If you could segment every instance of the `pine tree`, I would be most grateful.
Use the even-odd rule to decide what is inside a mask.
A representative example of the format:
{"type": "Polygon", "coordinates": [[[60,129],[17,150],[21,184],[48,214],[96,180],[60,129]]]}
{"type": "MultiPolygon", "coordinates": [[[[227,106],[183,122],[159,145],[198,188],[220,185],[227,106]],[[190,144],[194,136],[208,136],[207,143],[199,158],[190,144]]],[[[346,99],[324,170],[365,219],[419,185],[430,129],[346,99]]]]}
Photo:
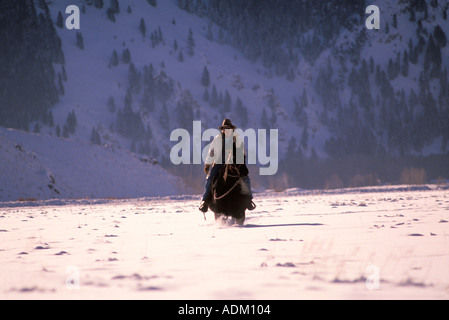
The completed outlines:
{"type": "Polygon", "coordinates": [[[308,147],[308,132],[306,127],[304,127],[301,135],[301,146],[305,149],[309,148],[308,147]]]}
{"type": "Polygon", "coordinates": [[[269,128],[271,128],[275,127],[277,122],[277,118],[275,112],[272,111],[272,116],[271,116],[269,124],[269,128]]]}
{"type": "Polygon", "coordinates": [[[68,129],[66,124],[64,124],[62,132],[62,136],[65,138],[68,138],[69,136],[69,134],[68,129]]]}
{"type": "Polygon", "coordinates": [[[115,18],[115,13],[113,9],[112,8],[108,8],[106,14],[107,12],[107,18],[111,21],[115,23],[116,19],[115,18]]]}
{"type": "Polygon", "coordinates": [[[124,113],[131,113],[132,111],[132,106],[133,98],[131,93],[129,89],[128,90],[125,96],[124,101],[124,113]]]}
{"type": "Polygon", "coordinates": [[[294,110],[294,117],[300,127],[304,127],[304,128],[308,126],[308,118],[307,114],[304,109],[307,108],[308,105],[307,92],[304,87],[303,92],[299,102],[295,99],[294,102],[295,105],[294,110]]]}
{"type": "Polygon", "coordinates": [[[178,7],[183,10],[185,10],[185,4],[186,0],[177,0],[178,7]]]}
{"type": "Polygon", "coordinates": [[[99,9],[103,8],[104,2],[103,4],[103,0],[94,0],[94,6],[99,9]]]}
{"type": "Polygon", "coordinates": [[[410,14],[409,21],[411,22],[415,22],[416,20],[416,16],[415,12],[412,5],[411,7],[410,5],[410,14]]]}
{"type": "Polygon", "coordinates": [[[151,64],[148,66],[144,66],[143,71],[143,82],[144,90],[146,90],[150,91],[151,94],[154,94],[154,84],[153,71],[154,73],[153,65],[151,64]]]}
{"type": "Polygon", "coordinates": [[[155,78],[154,85],[154,91],[156,95],[156,98],[162,102],[167,101],[172,94],[174,89],[174,81],[170,78],[168,77],[164,71],[161,71],[157,77],[155,78]]]}
{"type": "Polygon", "coordinates": [[[444,48],[446,46],[447,42],[446,34],[445,33],[439,25],[438,25],[434,28],[433,35],[434,37],[436,42],[440,48],[444,48]]]}
{"type": "Polygon", "coordinates": [[[134,63],[131,62],[129,66],[128,73],[128,90],[133,94],[139,94],[141,90],[141,73],[135,68],[134,63]]]}
{"type": "Polygon", "coordinates": [[[142,34],[142,35],[145,39],[146,33],[146,29],[147,31],[146,27],[145,22],[143,18],[141,18],[140,22],[139,29],[142,34]]]}
{"type": "Polygon", "coordinates": [[[191,28],[189,28],[189,31],[187,39],[187,53],[191,56],[195,55],[194,54],[195,41],[193,37],[193,33],[191,28]]]}
{"type": "Polygon", "coordinates": [[[178,56],[178,60],[179,62],[183,62],[184,61],[184,57],[182,51],[183,50],[180,50],[178,56]]]}
{"type": "Polygon", "coordinates": [[[62,79],[63,81],[67,81],[67,75],[66,70],[64,64],[62,67],[62,79]]]}
{"type": "Polygon", "coordinates": [[[225,42],[224,33],[221,27],[219,30],[218,39],[218,43],[220,44],[224,44],[225,42]]]}
{"type": "Polygon", "coordinates": [[[166,104],[164,101],[163,104],[162,109],[159,121],[161,128],[165,129],[167,132],[169,129],[169,122],[170,120],[166,104]]]}
{"type": "Polygon", "coordinates": [[[203,100],[206,102],[208,102],[210,97],[209,96],[209,92],[207,87],[206,86],[203,96],[203,100]]]}
{"type": "Polygon", "coordinates": [[[64,92],[64,87],[62,78],[61,73],[58,73],[58,94],[60,95],[64,95],[65,91],[64,92]]]}
{"type": "Polygon", "coordinates": [[[294,136],[292,136],[289,142],[287,149],[286,155],[286,159],[290,159],[295,156],[293,155],[296,153],[297,145],[296,140],[294,136]]]}
{"type": "Polygon", "coordinates": [[[36,123],[33,130],[33,133],[40,133],[41,127],[42,126],[38,123],[36,123]]]}
{"type": "Polygon", "coordinates": [[[154,111],[155,105],[155,97],[151,90],[147,87],[145,87],[143,96],[142,101],[142,108],[148,112],[150,112],[154,111]]]}
{"type": "Polygon", "coordinates": [[[55,126],[54,125],[54,119],[53,114],[51,110],[49,110],[48,117],[48,125],[51,127],[55,126]]]}
{"type": "Polygon", "coordinates": [[[424,62],[423,66],[425,70],[429,70],[430,69],[430,65],[432,61],[432,56],[434,49],[434,44],[432,35],[430,35],[427,45],[427,46],[424,58],[424,62]]]}
{"type": "Polygon", "coordinates": [[[392,59],[390,58],[389,57],[387,69],[388,75],[389,80],[394,80],[395,78],[395,71],[392,59]]]}
{"type": "Polygon", "coordinates": [[[92,144],[101,145],[101,138],[98,132],[95,128],[96,127],[92,127],[91,135],[90,137],[90,141],[92,144]]]}
{"type": "Polygon", "coordinates": [[[157,46],[158,40],[157,42],[157,37],[153,31],[150,36],[151,43],[151,47],[154,48],[155,48],[156,44],[157,46]]]}
{"type": "Polygon", "coordinates": [[[217,90],[214,83],[212,88],[212,92],[210,98],[210,103],[211,107],[218,107],[219,103],[218,95],[217,90]]]}
{"type": "Polygon", "coordinates": [[[77,32],[76,35],[76,46],[81,49],[84,49],[84,42],[83,37],[81,32],[77,32]]]}
{"type": "Polygon", "coordinates": [[[303,88],[303,92],[301,97],[300,102],[301,107],[306,108],[308,107],[308,101],[307,92],[305,88],[303,88]]]}
{"type": "Polygon", "coordinates": [[[293,81],[295,78],[295,73],[293,69],[294,68],[289,68],[287,72],[286,79],[289,81],[293,81]]]}
{"type": "Polygon", "coordinates": [[[95,8],[99,9],[103,8],[104,2],[103,4],[103,0],[94,0],[94,4],[95,8]]]}
{"type": "Polygon", "coordinates": [[[248,123],[248,116],[247,109],[243,104],[243,103],[239,97],[238,97],[236,101],[235,108],[235,112],[242,127],[246,127],[248,123]]]}
{"type": "Polygon", "coordinates": [[[110,96],[108,100],[108,103],[107,104],[109,112],[114,113],[116,109],[115,101],[113,96],[110,96]]]}
{"type": "Polygon", "coordinates": [[[408,55],[407,50],[404,50],[403,58],[402,63],[401,69],[401,73],[404,77],[408,77],[409,63],[408,55]]]}
{"type": "Polygon", "coordinates": [[[161,28],[162,27],[158,26],[157,33],[157,38],[159,42],[163,42],[164,40],[161,28]]]}
{"type": "Polygon", "coordinates": [[[131,56],[130,52],[128,48],[127,48],[123,50],[122,53],[121,57],[121,61],[123,64],[127,64],[131,62],[131,56]]]}
{"type": "Polygon", "coordinates": [[[210,83],[210,77],[209,72],[207,68],[207,66],[204,66],[201,80],[201,84],[206,87],[208,87],[210,83]]]}
{"type": "Polygon", "coordinates": [[[177,116],[177,120],[180,127],[185,128],[191,125],[193,121],[193,111],[192,104],[190,99],[177,103],[177,108],[176,106],[175,112],[177,116]]]}
{"type": "Polygon", "coordinates": [[[374,73],[374,61],[372,55],[369,60],[369,67],[370,73],[374,73]]]}
{"type": "Polygon", "coordinates": [[[153,6],[154,7],[158,6],[157,5],[157,0],[147,0],[149,4],[153,6]]]}
{"type": "Polygon", "coordinates": [[[118,132],[124,136],[136,140],[141,140],[144,136],[145,130],[139,113],[135,113],[132,109],[132,96],[129,90],[125,97],[124,109],[117,112],[116,127],[118,132]]]}
{"type": "Polygon", "coordinates": [[[442,61],[441,51],[440,48],[435,42],[432,35],[430,35],[429,38],[425,54],[424,63],[424,68],[428,70],[430,69],[430,70],[431,77],[436,77],[440,74],[440,70],[442,61]],[[434,65],[432,69],[429,68],[432,66],[430,65],[434,65]]]}
{"type": "Polygon", "coordinates": [[[418,52],[415,47],[414,48],[411,38],[409,41],[409,59],[410,63],[415,64],[417,63],[418,59],[418,52]]]}
{"type": "Polygon", "coordinates": [[[219,92],[218,97],[218,105],[221,106],[223,105],[223,101],[224,101],[223,97],[223,93],[221,92],[219,92]]]}
{"type": "Polygon", "coordinates": [[[120,13],[119,3],[118,0],[110,0],[110,8],[112,12],[112,13],[116,14],[120,13]]]}
{"type": "Polygon", "coordinates": [[[149,141],[150,140],[153,138],[153,134],[152,130],[150,126],[150,124],[147,124],[146,130],[145,133],[145,140],[149,141]]]}
{"type": "Polygon", "coordinates": [[[76,130],[77,124],[77,120],[74,109],[68,114],[68,115],[66,119],[66,124],[64,125],[63,135],[64,137],[68,137],[68,134],[74,134],[76,130]],[[65,135],[64,133],[65,131],[66,133],[65,135]]]}
{"type": "Polygon", "coordinates": [[[185,10],[189,13],[193,13],[194,6],[193,4],[193,0],[184,0],[185,8],[185,10]]]}
{"type": "Polygon", "coordinates": [[[63,27],[63,17],[61,11],[59,11],[58,14],[56,24],[56,26],[62,29],[63,27]]]}
{"type": "Polygon", "coordinates": [[[394,65],[394,69],[395,79],[398,76],[401,70],[401,54],[399,51],[396,56],[396,57],[394,65]]]}
{"type": "Polygon", "coordinates": [[[114,49],[111,56],[108,67],[115,66],[113,67],[118,66],[119,62],[118,54],[117,53],[115,49],[114,49]]]}

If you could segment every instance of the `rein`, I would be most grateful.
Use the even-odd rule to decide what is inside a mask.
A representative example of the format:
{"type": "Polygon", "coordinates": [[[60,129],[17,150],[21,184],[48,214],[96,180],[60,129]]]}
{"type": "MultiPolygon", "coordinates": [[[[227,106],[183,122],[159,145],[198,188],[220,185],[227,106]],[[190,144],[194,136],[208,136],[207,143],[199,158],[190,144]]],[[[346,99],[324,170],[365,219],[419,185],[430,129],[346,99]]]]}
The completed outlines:
{"type": "Polygon", "coordinates": [[[232,175],[228,173],[228,168],[230,167],[229,163],[226,167],[224,177],[224,179],[225,181],[227,176],[232,177],[239,177],[232,187],[223,194],[222,195],[217,197],[216,192],[216,190],[214,190],[213,197],[214,195],[214,200],[219,200],[223,198],[229,194],[237,185],[241,181],[239,169],[235,166],[232,167],[237,171],[237,173],[236,175],[232,175]]]}

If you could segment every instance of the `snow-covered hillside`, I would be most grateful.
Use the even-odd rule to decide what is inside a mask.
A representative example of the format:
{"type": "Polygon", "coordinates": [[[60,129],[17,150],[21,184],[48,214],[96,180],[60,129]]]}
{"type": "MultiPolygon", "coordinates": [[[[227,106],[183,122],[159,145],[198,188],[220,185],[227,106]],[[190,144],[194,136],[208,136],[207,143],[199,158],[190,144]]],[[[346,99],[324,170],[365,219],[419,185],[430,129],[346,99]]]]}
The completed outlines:
{"type": "MultiPolygon", "coordinates": [[[[296,93],[298,84],[280,82],[261,76],[258,71],[259,66],[244,59],[239,51],[228,45],[220,45],[206,39],[208,21],[179,9],[175,1],[159,1],[157,7],[153,7],[145,1],[132,1],[120,0],[120,14],[115,15],[115,23],[108,20],[106,14],[107,4],[101,9],[85,5],[86,13],[81,15],[81,33],[84,40],[84,49],[79,49],[76,45],[75,30],[58,29],[63,45],[66,61],[67,82],[63,84],[66,91],[53,111],[55,122],[63,125],[69,112],[74,110],[77,116],[79,127],[74,135],[83,139],[89,139],[93,127],[101,126],[124,148],[129,149],[132,142],[116,132],[117,113],[119,109],[124,110],[125,100],[129,87],[129,70],[132,63],[143,79],[144,67],[152,65],[154,82],[160,81],[169,83],[170,87],[167,100],[157,96],[154,105],[148,110],[143,106],[144,82],[141,78],[141,91],[132,95],[131,109],[140,114],[145,128],[149,127],[152,133],[150,154],[167,160],[170,148],[173,144],[169,139],[171,130],[180,127],[192,131],[192,120],[202,120],[203,129],[219,127],[224,116],[232,117],[241,128],[240,118],[235,116],[236,99],[240,97],[248,112],[245,127],[263,128],[259,120],[260,111],[258,107],[266,104],[266,100],[273,85],[291,93],[296,93]],[[201,82],[204,67],[207,67],[210,74],[210,84],[207,88],[211,100],[214,85],[217,91],[217,99],[223,101],[227,91],[231,98],[232,110],[224,112],[221,107],[212,108],[202,99],[206,89],[201,82]],[[188,30],[192,30],[195,45],[193,56],[188,55],[188,30]],[[127,48],[131,54],[131,62],[122,64],[121,55],[127,48]],[[109,66],[114,49],[117,53],[120,61],[117,66],[109,66]],[[108,100],[112,97],[116,106],[116,112],[108,112],[108,100]],[[169,118],[167,127],[161,118],[165,115],[163,107],[166,103],[169,118]],[[145,20],[146,36],[144,37],[139,29],[141,18],[145,20]],[[152,41],[152,34],[161,30],[162,40],[152,41]],[[186,108],[185,113],[180,112],[179,108],[186,108]],[[178,58],[182,52],[183,61],[178,58]],[[109,132],[109,128],[115,129],[113,133],[109,132]],[[131,13],[126,10],[129,5],[131,13]]],[[[60,1],[49,6],[54,16],[72,1],[60,1]]],[[[295,132],[291,125],[280,130],[284,133],[288,131],[295,132]]],[[[283,118],[287,121],[288,113],[283,110],[283,118]]],[[[103,142],[110,143],[107,137],[102,137],[103,142]]],[[[147,142],[138,140],[137,144],[147,142]]],[[[285,99],[291,99],[288,94],[285,99]]],[[[286,105],[291,106],[290,100],[286,105]]]]}
{"type": "MultiPolygon", "coordinates": [[[[312,147],[320,156],[325,156],[339,139],[348,126],[337,127],[341,112],[355,112],[351,105],[356,103],[358,115],[347,116],[347,122],[360,121],[370,128],[373,141],[365,140],[368,149],[375,147],[369,144],[375,141],[389,151],[395,151],[398,143],[407,151],[413,150],[409,144],[392,141],[391,132],[381,132],[385,125],[376,120],[382,116],[390,118],[389,111],[381,111],[384,106],[392,109],[391,98],[400,101],[401,90],[408,106],[402,105],[396,120],[405,121],[403,112],[411,112],[418,116],[421,112],[419,107],[411,107],[411,103],[418,104],[410,94],[431,94],[437,105],[439,92],[446,89],[446,83],[438,84],[439,76],[433,79],[424,72],[423,66],[430,53],[425,57],[426,44],[437,26],[447,31],[447,20],[443,18],[444,6],[426,5],[425,11],[417,6],[388,0],[381,1],[378,5],[382,10],[381,30],[366,30],[364,22],[364,12],[352,12],[350,16],[359,17],[363,23],[351,22],[349,26],[337,26],[339,30],[329,42],[312,61],[306,58],[306,46],[295,47],[290,55],[297,56],[297,63],[291,70],[293,79],[277,76],[274,69],[265,67],[261,59],[251,62],[241,51],[230,44],[232,34],[206,18],[179,8],[176,1],[159,1],[155,7],[144,1],[119,0],[120,12],[114,15],[115,23],[107,16],[108,2],[101,9],[82,1],[77,3],[83,10],[80,30],[57,29],[62,40],[67,78],[64,84],[65,92],[54,110],[55,123],[62,127],[69,111],[75,110],[80,125],[75,136],[89,139],[92,128],[100,126],[117,130],[118,109],[124,112],[125,98],[129,93],[131,110],[141,115],[143,127],[151,129],[151,152],[160,157],[165,156],[170,145],[168,131],[181,126],[191,131],[191,120],[202,120],[204,128],[217,127],[224,116],[232,116],[241,127],[262,128],[271,127],[280,129],[281,158],[286,156],[288,145],[292,137],[304,154],[310,154],[312,147]],[[163,90],[158,81],[168,84],[165,97],[146,89],[145,68],[151,66],[156,89],[163,90]],[[241,100],[248,119],[243,120],[237,106],[237,99],[241,100]],[[209,71],[209,83],[206,87],[202,82],[204,67],[209,71]],[[108,113],[108,100],[112,97],[117,111],[108,113]],[[77,46],[76,33],[82,34],[83,50],[77,46]],[[123,64],[122,53],[128,49],[131,59],[123,64]],[[330,97],[323,85],[330,91],[335,91],[334,99],[329,106],[330,97]],[[168,129],[164,121],[164,103],[168,112],[168,129]],[[417,50],[415,63],[409,62],[410,49],[412,54],[417,50]],[[114,49],[119,60],[116,66],[112,62],[114,49]],[[136,79],[131,79],[130,64],[136,71],[136,79]],[[423,81],[429,82],[429,92],[421,87],[423,81]],[[389,86],[395,96],[387,99],[389,86]],[[143,101],[146,93],[155,101],[143,101]],[[415,16],[414,22],[409,16],[412,10],[415,16]],[[224,33],[222,42],[218,39],[220,32],[224,33]],[[218,99],[217,106],[213,106],[212,99],[218,99]],[[207,90],[209,98],[205,102],[204,95],[207,90]],[[337,141],[328,142],[333,135],[337,141]],[[359,88],[363,81],[366,88],[359,88]],[[382,71],[388,76],[382,79],[382,71]]],[[[50,2],[49,7],[54,18],[74,1],[50,2]]],[[[449,46],[441,45],[438,50],[442,58],[439,69],[446,70],[449,46]]],[[[426,153],[445,151],[440,140],[426,153]]],[[[414,148],[421,152],[423,147],[434,142],[425,140],[414,148]]],[[[117,138],[125,148],[130,148],[131,141],[117,138]]],[[[309,36],[322,27],[318,25],[309,32],[309,36]]]]}
{"type": "MultiPolygon", "coordinates": [[[[217,1],[198,2],[194,10],[193,1],[159,1],[155,7],[144,1],[119,0],[119,12],[108,18],[108,9],[113,5],[105,2],[100,9],[81,0],[77,3],[82,9],[80,30],[57,28],[65,55],[67,80],[64,84],[65,92],[53,110],[55,121],[62,128],[69,112],[75,110],[79,125],[73,136],[88,140],[94,127],[100,133],[102,143],[114,143],[123,148],[151,155],[169,167],[168,153],[173,144],[168,137],[173,128],[183,128],[192,131],[192,120],[201,120],[203,128],[216,128],[224,117],[230,117],[241,128],[279,129],[279,159],[292,159],[313,156],[326,157],[353,154],[384,155],[445,153],[448,136],[443,123],[449,114],[445,92],[448,86],[446,72],[449,50],[444,38],[436,50],[431,44],[437,29],[448,31],[444,5],[432,2],[415,4],[385,0],[378,3],[381,13],[381,30],[366,30],[364,6],[360,5],[350,10],[340,4],[322,11],[323,17],[347,14],[347,21],[329,19],[307,26],[301,21],[296,21],[301,28],[309,28],[303,33],[296,33],[280,45],[276,44],[274,57],[267,63],[264,58],[250,59],[251,46],[242,49],[238,44],[248,31],[243,23],[241,35],[235,31],[244,16],[230,17],[227,25],[202,12],[217,1]],[[335,28],[330,39],[323,29],[327,23],[335,28]],[[441,64],[431,59],[434,49],[442,58],[441,64]],[[77,46],[76,33],[83,37],[83,50],[77,46]],[[442,72],[436,75],[431,68],[438,67],[442,72]],[[312,49],[316,51],[315,57],[309,53],[312,49]],[[316,37],[318,43],[311,46],[316,37]]],[[[73,1],[49,3],[50,11],[54,17],[73,1]]],[[[225,6],[217,13],[222,19],[230,15],[225,6]]],[[[254,25],[254,29],[265,33],[267,26],[254,25]]],[[[259,51],[270,50],[271,43],[259,51]]],[[[274,25],[273,30],[278,31],[280,26],[274,25]]],[[[248,11],[248,22],[253,13],[248,11]]],[[[296,176],[294,183],[302,182],[296,176]]],[[[279,16],[273,18],[280,24],[279,16]]]]}
{"type": "Polygon", "coordinates": [[[137,158],[135,154],[112,147],[102,147],[86,142],[70,139],[66,139],[40,134],[33,134],[17,130],[0,128],[0,201],[55,199],[60,198],[66,199],[73,198],[119,198],[138,197],[156,195],[170,195],[182,193],[186,191],[181,180],[173,177],[158,165],[152,163],[152,159],[145,157],[137,158]]]}
{"type": "MultiPolygon", "coordinates": [[[[447,158],[449,135],[449,95],[448,64],[449,58],[448,6],[444,1],[428,0],[405,1],[381,0],[376,3],[381,13],[379,30],[368,30],[365,25],[367,1],[352,3],[333,0],[317,2],[299,1],[294,3],[246,1],[188,0],[145,1],[129,0],[68,0],[52,1],[36,0],[34,7],[40,20],[41,34],[60,37],[48,45],[54,53],[53,62],[55,87],[47,100],[53,101],[56,89],[59,100],[51,105],[45,103],[43,115],[29,113],[13,112],[16,101],[8,96],[0,110],[28,130],[88,141],[155,158],[172,173],[201,180],[197,167],[175,166],[169,161],[171,130],[182,127],[191,132],[193,119],[201,121],[203,129],[219,127],[223,118],[228,117],[242,129],[279,129],[279,175],[271,178],[286,181],[288,186],[323,187],[336,176],[346,186],[359,176],[370,177],[365,184],[381,182],[397,183],[402,169],[416,164],[396,157],[422,157],[438,154],[447,158]],[[77,5],[81,10],[79,30],[65,28],[65,21],[70,14],[64,12],[68,5],[77,5]],[[319,159],[339,160],[320,164],[319,159]],[[44,29],[47,20],[55,24],[44,29]],[[356,170],[351,163],[360,164],[356,170]]],[[[428,172],[428,179],[447,178],[449,168],[428,172]]],[[[23,50],[19,26],[12,40],[6,33],[5,39],[23,50]]],[[[13,1],[7,1],[5,11],[18,5],[13,1]]],[[[22,29],[33,29],[34,21],[21,12],[31,22],[22,29]]],[[[429,169],[433,164],[418,162],[421,168],[429,169]]],[[[26,78],[34,68],[25,68],[26,78]]],[[[13,65],[15,61],[11,58],[4,65],[13,65]]]]}

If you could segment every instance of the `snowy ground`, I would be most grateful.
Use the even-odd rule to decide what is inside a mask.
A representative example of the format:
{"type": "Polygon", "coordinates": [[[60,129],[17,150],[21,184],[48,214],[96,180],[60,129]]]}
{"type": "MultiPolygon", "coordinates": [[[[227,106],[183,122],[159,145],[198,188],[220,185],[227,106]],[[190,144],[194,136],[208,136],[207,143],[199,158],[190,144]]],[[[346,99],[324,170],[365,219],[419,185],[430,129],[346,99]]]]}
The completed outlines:
{"type": "Polygon", "coordinates": [[[126,298],[141,299],[434,299],[449,299],[449,195],[447,187],[423,186],[411,190],[406,187],[370,188],[315,192],[294,190],[282,193],[264,193],[256,196],[257,209],[249,213],[244,227],[216,224],[210,211],[204,219],[198,208],[198,197],[179,197],[120,200],[60,200],[24,203],[12,202],[0,204],[0,299],[92,299],[126,298]]]}
{"type": "Polygon", "coordinates": [[[0,128],[0,202],[28,199],[38,199],[99,198],[106,197],[125,198],[147,196],[164,196],[183,193],[186,189],[181,179],[171,175],[159,165],[154,163],[152,159],[109,146],[100,146],[76,139],[66,139],[44,134],[35,134],[19,130],[0,128]]]}

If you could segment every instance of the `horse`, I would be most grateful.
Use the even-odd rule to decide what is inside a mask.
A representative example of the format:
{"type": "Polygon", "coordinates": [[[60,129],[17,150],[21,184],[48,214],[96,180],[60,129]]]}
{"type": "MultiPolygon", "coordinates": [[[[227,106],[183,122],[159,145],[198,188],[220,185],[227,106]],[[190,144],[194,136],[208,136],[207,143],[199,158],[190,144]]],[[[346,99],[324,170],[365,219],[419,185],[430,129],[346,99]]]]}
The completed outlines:
{"type": "Polygon", "coordinates": [[[245,218],[245,211],[247,207],[247,203],[251,200],[246,186],[242,180],[242,173],[244,175],[248,173],[246,166],[237,164],[225,164],[220,169],[215,177],[212,181],[211,190],[211,200],[208,207],[214,212],[215,217],[215,221],[226,221],[229,217],[233,218],[238,225],[243,225],[245,218]]]}

